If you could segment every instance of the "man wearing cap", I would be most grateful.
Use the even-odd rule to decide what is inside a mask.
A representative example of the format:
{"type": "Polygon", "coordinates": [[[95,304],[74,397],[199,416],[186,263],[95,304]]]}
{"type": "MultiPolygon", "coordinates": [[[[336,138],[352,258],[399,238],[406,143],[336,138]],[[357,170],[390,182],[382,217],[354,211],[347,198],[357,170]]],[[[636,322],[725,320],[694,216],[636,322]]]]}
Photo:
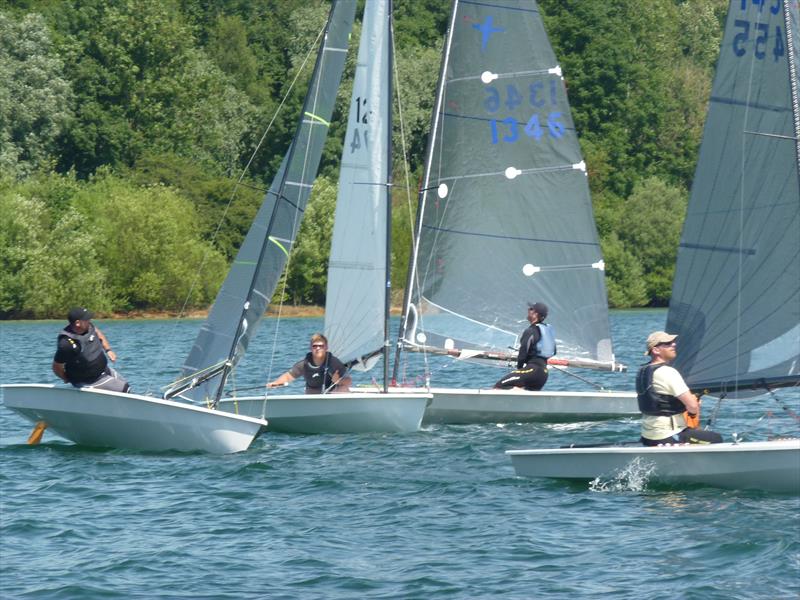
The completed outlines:
{"type": "Polygon", "coordinates": [[[57,347],[52,366],[53,372],[65,382],[77,387],[90,387],[125,392],[129,391],[129,385],[119,374],[108,366],[107,358],[116,363],[116,355],[106,337],[91,321],[94,315],[87,308],[75,307],[68,312],[68,325],[59,333],[57,347]]]}
{"type": "Polygon", "coordinates": [[[637,375],[636,385],[639,408],[643,414],[641,429],[641,441],[643,445],[650,446],[679,443],[695,443],[702,444],[722,442],[722,436],[716,432],[688,427],[683,413],[693,417],[699,413],[700,401],[691,391],[678,371],[670,365],[677,355],[676,336],[659,330],[648,335],[646,356],[650,356],[650,362],[641,367],[637,375]]]}
{"type": "Polygon", "coordinates": [[[494,387],[500,389],[509,389],[515,387],[520,387],[534,391],[542,389],[548,379],[547,359],[556,354],[555,336],[551,326],[542,322],[548,316],[548,307],[543,303],[537,302],[528,304],[528,313],[527,317],[530,325],[521,335],[520,344],[517,360],[517,369],[507,374],[496,383],[494,387]]]}

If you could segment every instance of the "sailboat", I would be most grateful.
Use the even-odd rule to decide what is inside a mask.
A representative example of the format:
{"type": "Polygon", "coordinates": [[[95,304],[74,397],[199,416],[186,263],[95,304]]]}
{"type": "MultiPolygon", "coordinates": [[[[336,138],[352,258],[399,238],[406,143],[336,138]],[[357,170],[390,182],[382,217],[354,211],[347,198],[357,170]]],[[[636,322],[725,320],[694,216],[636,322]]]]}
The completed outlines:
{"type": "MultiPolygon", "coordinates": [[[[748,398],[790,386],[800,386],[800,90],[797,83],[800,64],[800,9],[796,0],[768,2],[730,2],[697,168],[681,240],[666,329],[679,335],[676,365],[693,391],[723,399],[748,398]]],[[[672,483],[700,483],[719,487],[800,493],[800,438],[737,442],[708,445],[681,445],[646,448],[639,446],[617,446],[508,451],[518,476],[589,479],[613,473],[637,460],[651,470],[650,480],[672,483]]]]}
{"type": "Polygon", "coordinates": [[[223,399],[219,406],[224,410],[267,418],[268,430],[301,433],[320,433],[405,432],[418,430],[430,395],[426,390],[411,394],[388,392],[388,379],[391,201],[391,76],[392,59],[391,1],[373,0],[366,3],[348,124],[342,156],[337,204],[328,276],[325,329],[331,352],[353,369],[370,369],[383,355],[384,371],[384,390],[373,393],[331,393],[320,395],[274,395],[223,399]]]}
{"type": "Polygon", "coordinates": [[[180,378],[167,386],[162,398],[49,385],[3,385],[4,405],[36,423],[44,422],[49,430],[81,445],[155,451],[172,450],[226,453],[246,450],[267,424],[262,415],[246,416],[222,410],[218,403],[227,379],[244,354],[272,295],[294,237],[317,170],[345,63],[348,41],[355,14],[355,2],[348,1],[333,2],[295,136],[274,180],[188,357],[180,378]]]}
{"type": "MultiPolygon", "coordinates": [[[[501,0],[489,3],[454,0],[444,51],[419,201],[394,377],[396,382],[402,352],[417,351],[506,368],[515,362],[528,302],[543,302],[550,307],[550,322],[556,330],[558,354],[548,361],[555,370],[578,367],[620,372],[626,368],[615,360],[610,334],[603,258],[593,216],[586,171],[569,106],[562,72],[548,40],[537,5],[533,0],[501,0]]],[[[602,419],[639,414],[634,393],[609,391],[545,391],[433,388],[433,401],[426,411],[424,423],[464,423],[602,419]]]]}

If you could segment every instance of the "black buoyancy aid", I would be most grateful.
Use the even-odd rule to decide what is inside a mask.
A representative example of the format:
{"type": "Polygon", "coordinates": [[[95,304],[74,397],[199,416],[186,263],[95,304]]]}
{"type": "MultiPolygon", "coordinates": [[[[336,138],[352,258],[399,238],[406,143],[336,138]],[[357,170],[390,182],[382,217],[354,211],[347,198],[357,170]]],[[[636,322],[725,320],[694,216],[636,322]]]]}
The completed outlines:
{"type": "Polygon", "coordinates": [[[74,347],[77,343],[78,356],[65,364],[67,379],[72,383],[86,383],[93,382],[104,373],[108,363],[99,338],[94,327],[91,323],[88,329],[84,334],[79,334],[65,327],[59,335],[59,338],[64,337],[70,340],[74,347]]]}
{"type": "Polygon", "coordinates": [[[671,395],[658,393],[653,388],[653,377],[655,370],[665,365],[665,363],[654,364],[649,364],[645,365],[639,369],[636,381],[636,387],[638,404],[640,412],[647,415],[660,416],[669,416],[683,413],[686,409],[685,405],[676,397],[671,395]]]}
{"type": "Polygon", "coordinates": [[[324,391],[328,389],[332,386],[333,382],[329,368],[330,353],[328,351],[324,362],[320,365],[314,365],[312,358],[312,353],[307,353],[304,365],[304,375],[306,386],[306,391],[324,391]]]}

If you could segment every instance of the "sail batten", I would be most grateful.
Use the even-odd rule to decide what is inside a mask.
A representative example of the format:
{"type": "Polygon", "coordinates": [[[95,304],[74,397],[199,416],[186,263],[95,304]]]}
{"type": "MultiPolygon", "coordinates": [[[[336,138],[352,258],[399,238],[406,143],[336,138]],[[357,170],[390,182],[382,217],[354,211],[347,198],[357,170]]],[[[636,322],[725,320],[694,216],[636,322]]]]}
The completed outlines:
{"type": "Polygon", "coordinates": [[[736,0],[730,4],[696,171],[679,250],[666,330],[679,335],[678,367],[692,388],[734,396],[752,396],[777,386],[800,385],[800,150],[795,144],[798,134],[797,72],[798,4],[795,0],[782,0],[769,8],[736,0]],[[770,32],[766,38],[742,36],[743,28],[770,32]]]}

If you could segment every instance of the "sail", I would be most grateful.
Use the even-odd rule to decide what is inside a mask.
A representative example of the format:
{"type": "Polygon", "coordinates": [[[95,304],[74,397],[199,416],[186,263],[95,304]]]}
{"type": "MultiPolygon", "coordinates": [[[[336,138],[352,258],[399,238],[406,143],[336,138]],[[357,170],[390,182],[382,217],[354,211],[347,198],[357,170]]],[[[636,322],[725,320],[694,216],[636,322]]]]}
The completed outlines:
{"type": "Polygon", "coordinates": [[[591,205],[586,169],[573,123],[561,71],[548,40],[537,4],[529,0],[501,0],[486,2],[456,0],[448,33],[420,200],[416,244],[411,259],[403,337],[408,347],[475,349],[509,354],[526,326],[527,302],[545,302],[549,308],[548,322],[555,327],[559,357],[597,363],[598,368],[612,368],[613,361],[602,256],[591,205]]]}
{"type": "MultiPolygon", "coordinates": [[[[243,355],[269,303],[292,247],[318,168],[346,58],[348,41],[355,13],[355,1],[341,0],[333,4],[294,138],[265,198],[220,290],[207,320],[203,326],[183,367],[183,376],[187,377],[229,360],[234,366],[243,355]]],[[[225,379],[217,378],[192,389],[186,395],[196,399],[215,398],[225,379]]]]}
{"type": "Polygon", "coordinates": [[[346,363],[369,357],[382,349],[384,342],[385,300],[387,289],[386,257],[390,167],[391,104],[390,79],[390,40],[388,2],[374,0],[366,3],[346,135],[342,156],[329,266],[326,298],[325,331],[332,352],[346,363]]]}
{"type": "Polygon", "coordinates": [[[731,1],[698,161],[680,244],[666,330],[680,335],[677,365],[693,390],[726,391],[739,397],[761,392],[767,386],[800,384],[800,177],[798,173],[800,122],[798,111],[798,51],[800,47],[797,0],[758,2],[731,1]]]}

